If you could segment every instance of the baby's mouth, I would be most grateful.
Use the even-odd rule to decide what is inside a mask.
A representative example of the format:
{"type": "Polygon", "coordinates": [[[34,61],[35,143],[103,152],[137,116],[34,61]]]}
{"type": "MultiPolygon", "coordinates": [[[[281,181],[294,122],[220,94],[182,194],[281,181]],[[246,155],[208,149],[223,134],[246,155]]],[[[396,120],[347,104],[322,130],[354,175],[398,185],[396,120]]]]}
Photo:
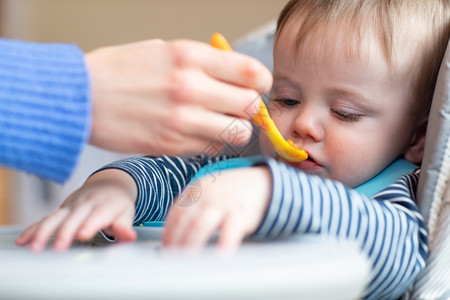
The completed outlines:
{"type": "Polygon", "coordinates": [[[292,162],[284,161],[284,162],[293,167],[304,171],[308,171],[312,172],[317,171],[323,168],[323,166],[319,163],[308,153],[308,157],[306,160],[299,162],[292,162]]]}
{"type": "Polygon", "coordinates": [[[284,159],[279,155],[277,154],[279,153],[275,153],[275,156],[276,160],[284,161],[284,162],[296,164],[308,161],[314,163],[318,164],[317,163],[314,159],[315,158],[311,157],[309,153],[308,154],[307,160],[306,158],[305,160],[298,162],[291,162],[284,159]]]}
{"type": "Polygon", "coordinates": [[[313,156],[312,158],[308,152],[308,156],[306,160],[304,161],[310,161],[316,163],[314,159],[313,160],[313,156]]]}

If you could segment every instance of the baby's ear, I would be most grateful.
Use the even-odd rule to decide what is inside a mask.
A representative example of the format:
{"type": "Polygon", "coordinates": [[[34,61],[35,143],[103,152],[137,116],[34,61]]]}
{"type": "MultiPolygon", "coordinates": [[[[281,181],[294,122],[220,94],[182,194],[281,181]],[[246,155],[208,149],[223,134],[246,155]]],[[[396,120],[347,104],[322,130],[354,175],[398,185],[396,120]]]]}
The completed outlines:
{"type": "Polygon", "coordinates": [[[425,140],[427,125],[427,120],[422,120],[419,124],[412,138],[411,143],[404,153],[404,156],[406,160],[417,165],[420,165],[424,156],[425,140]]]}

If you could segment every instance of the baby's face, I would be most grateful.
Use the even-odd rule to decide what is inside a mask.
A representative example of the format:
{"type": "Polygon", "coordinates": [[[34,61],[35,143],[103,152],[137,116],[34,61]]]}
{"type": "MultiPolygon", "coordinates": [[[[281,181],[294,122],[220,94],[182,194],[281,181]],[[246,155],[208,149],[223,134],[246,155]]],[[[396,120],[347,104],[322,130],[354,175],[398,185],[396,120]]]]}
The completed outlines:
{"type": "MultiPolygon", "coordinates": [[[[309,44],[300,51],[295,50],[292,26],[288,23],[274,47],[274,84],[270,95],[269,108],[272,117],[283,136],[287,139],[291,139],[300,147],[304,148],[309,154],[309,159],[299,163],[288,163],[295,167],[328,178],[338,180],[350,187],[356,187],[373,177],[407,149],[414,136],[410,105],[412,101],[408,66],[411,58],[407,54],[398,58],[398,67],[394,73],[390,70],[378,45],[378,40],[370,34],[364,39],[358,55],[350,58],[346,57],[339,42],[335,43],[333,50],[323,47],[318,51],[315,44],[309,44]]],[[[273,154],[273,147],[264,139],[263,143],[266,154],[273,154]]]]}

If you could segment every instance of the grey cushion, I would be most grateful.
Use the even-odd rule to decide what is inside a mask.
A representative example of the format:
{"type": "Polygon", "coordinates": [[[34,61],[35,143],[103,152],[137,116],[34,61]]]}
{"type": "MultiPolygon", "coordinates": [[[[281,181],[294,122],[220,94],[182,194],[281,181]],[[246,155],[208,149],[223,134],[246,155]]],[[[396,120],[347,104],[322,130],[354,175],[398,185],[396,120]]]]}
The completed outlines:
{"type": "Polygon", "coordinates": [[[429,258],[425,269],[415,284],[411,299],[437,299],[445,294],[450,294],[450,46],[448,46],[440,71],[435,91],[427,130],[425,151],[418,191],[418,203],[425,220],[429,235],[429,258]]]}

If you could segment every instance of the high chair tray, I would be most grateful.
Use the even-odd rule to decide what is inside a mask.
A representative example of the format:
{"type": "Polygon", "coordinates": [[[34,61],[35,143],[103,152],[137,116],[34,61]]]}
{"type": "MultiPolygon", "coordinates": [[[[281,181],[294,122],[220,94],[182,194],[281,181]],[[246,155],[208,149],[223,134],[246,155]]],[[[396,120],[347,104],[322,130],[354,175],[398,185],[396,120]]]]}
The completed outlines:
{"type": "Polygon", "coordinates": [[[301,236],[291,239],[269,242],[256,242],[246,241],[234,255],[223,255],[217,252],[213,244],[207,246],[203,252],[196,254],[171,251],[161,251],[159,239],[162,227],[145,227],[137,228],[139,238],[137,242],[128,244],[77,244],[64,253],[57,253],[47,249],[41,253],[32,253],[26,248],[20,248],[14,245],[14,241],[23,228],[13,227],[0,227],[0,299],[179,299],[356,299],[360,298],[368,280],[370,264],[354,244],[315,236],[301,236]]]}

